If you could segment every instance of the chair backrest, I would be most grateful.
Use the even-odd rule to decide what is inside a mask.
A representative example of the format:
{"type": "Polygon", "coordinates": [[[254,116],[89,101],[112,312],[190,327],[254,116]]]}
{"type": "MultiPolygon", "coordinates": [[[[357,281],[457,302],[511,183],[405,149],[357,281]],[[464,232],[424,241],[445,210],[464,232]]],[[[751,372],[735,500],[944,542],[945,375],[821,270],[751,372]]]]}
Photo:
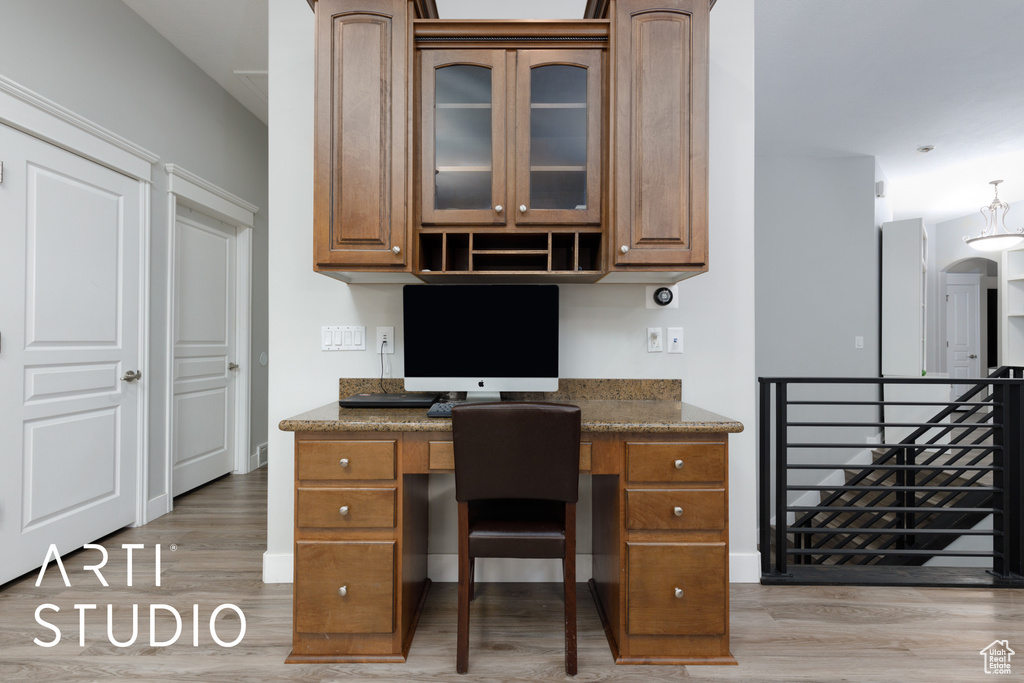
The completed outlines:
{"type": "Polygon", "coordinates": [[[562,404],[501,402],[493,403],[461,404],[452,409],[452,419],[457,501],[509,498],[556,500],[575,503],[578,497],[581,410],[576,406],[562,404]]]}

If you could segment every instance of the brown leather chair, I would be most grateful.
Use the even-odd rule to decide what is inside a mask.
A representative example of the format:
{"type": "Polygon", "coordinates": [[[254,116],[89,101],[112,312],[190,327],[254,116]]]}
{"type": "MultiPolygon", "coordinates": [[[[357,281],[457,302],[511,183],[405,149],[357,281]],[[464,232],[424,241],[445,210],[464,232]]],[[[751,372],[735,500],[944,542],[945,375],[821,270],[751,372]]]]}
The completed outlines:
{"type": "Polygon", "coordinates": [[[474,566],[476,557],[529,558],[561,558],[564,566],[566,673],[577,674],[575,536],[579,467],[580,409],[575,406],[547,403],[504,403],[461,404],[452,409],[459,547],[459,566],[457,672],[464,675],[468,669],[470,602],[473,596],[474,566]]]}

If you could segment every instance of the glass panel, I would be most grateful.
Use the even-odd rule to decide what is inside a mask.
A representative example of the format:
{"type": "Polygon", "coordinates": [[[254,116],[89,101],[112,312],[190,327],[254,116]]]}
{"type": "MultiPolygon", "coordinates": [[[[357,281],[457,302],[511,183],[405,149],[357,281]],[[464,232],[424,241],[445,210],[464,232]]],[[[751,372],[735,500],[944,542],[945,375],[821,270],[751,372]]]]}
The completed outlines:
{"type": "Polygon", "coordinates": [[[488,67],[469,65],[451,65],[435,70],[435,208],[439,210],[489,209],[491,204],[492,148],[491,71],[488,67]]]}
{"type": "Polygon", "coordinates": [[[534,209],[586,209],[587,127],[587,68],[567,65],[544,65],[531,68],[530,206],[534,209]]]}

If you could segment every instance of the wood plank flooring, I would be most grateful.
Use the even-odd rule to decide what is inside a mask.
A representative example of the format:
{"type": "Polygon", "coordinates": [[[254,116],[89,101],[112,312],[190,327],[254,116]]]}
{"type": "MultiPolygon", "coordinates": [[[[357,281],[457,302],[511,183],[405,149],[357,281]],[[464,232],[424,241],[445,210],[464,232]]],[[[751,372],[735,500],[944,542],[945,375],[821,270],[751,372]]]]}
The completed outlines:
{"type": "MultiPolygon", "coordinates": [[[[52,564],[38,588],[35,573],[0,587],[0,681],[336,681],[564,681],[560,586],[553,584],[481,584],[472,609],[469,675],[455,675],[456,585],[434,583],[406,665],[284,665],[290,647],[291,585],[261,583],[262,557],[266,542],[266,469],[244,476],[228,476],[176,500],[176,511],[142,528],[124,530],[100,541],[111,557],[101,572],[111,586],[103,588],[94,574],[81,567],[98,562],[98,551],[81,550],[64,560],[71,585],[68,589],[52,564]],[[235,604],[244,614],[247,629],[241,642],[231,649],[216,644],[209,633],[209,614],[223,603],[235,604]],[[182,616],[182,634],[173,645],[150,646],[150,605],[170,605],[182,616]],[[109,643],[106,606],[113,605],[112,635],[121,642],[131,639],[133,605],[138,605],[138,639],[123,649],[109,643]],[[43,610],[41,618],[61,630],[61,642],[45,649],[32,641],[53,642],[55,632],[35,621],[36,608],[48,602],[61,611],[43,610]],[[132,552],[132,587],[127,586],[127,563],[122,544],[145,544],[132,552]],[[80,645],[78,603],[98,606],[85,611],[85,646],[80,645]],[[193,646],[192,605],[199,605],[198,647],[193,646]],[[161,543],[160,586],[155,585],[155,543],[161,543]]],[[[1020,653],[1011,662],[1013,681],[1024,677],[1024,593],[1020,590],[815,587],[772,587],[744,584],[732,585],[732,649],[739,666],[614,666],[589,591],[579,583],[579,681],[898,681],[903,682],[988,681],[979,651],[998,638],[1020,653]]],[[[216,621],[218,638],[229,642],[239,636],[240,620],[226,609],[216,621]]],[[[176,626],[171,612],[157,608],[156,642],[171,640],[176,626]]]]}

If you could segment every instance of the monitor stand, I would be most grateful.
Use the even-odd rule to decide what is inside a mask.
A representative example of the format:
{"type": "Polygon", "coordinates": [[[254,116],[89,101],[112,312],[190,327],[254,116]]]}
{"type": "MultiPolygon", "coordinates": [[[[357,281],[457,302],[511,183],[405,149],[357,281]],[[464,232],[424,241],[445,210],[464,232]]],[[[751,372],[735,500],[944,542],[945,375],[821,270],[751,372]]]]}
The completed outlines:
{"type": "Polygon", "coordinates": [[[467,391],[465,402],[501,402],[501,398],[500,391],[467,391]]]}

